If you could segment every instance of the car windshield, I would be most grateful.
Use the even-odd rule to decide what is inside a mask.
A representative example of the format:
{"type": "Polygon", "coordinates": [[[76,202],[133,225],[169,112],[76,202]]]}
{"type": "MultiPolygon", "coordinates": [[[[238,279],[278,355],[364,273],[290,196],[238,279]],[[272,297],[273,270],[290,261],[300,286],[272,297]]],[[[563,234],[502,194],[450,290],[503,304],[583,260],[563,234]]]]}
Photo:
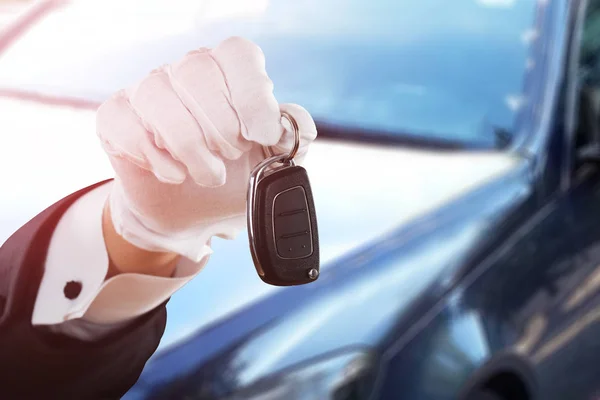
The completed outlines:
{"type": "Polygon", "coordinates": [[[303,104],[318,121],[343,127],[427,138],[438,138],[460,143],[497,144],[493,132],[512,132],[529,95],[524,89],[527,76],[534,68],[531,49],[539,33],[535,29],[537,11],[545,2],[534,0],[278,0],[148,1],[140,11],[139,2],[108,0],[101,2],[82,0],[55,11],[30,30],[0,57],[0,88],[40,92],[47,95],[74,97],[102,101],[114,91],[137,81],[156,66],[177,60],[191,49],[206,45],[212,46],[227,36],[240,35],[255,41],[263,48],[278,101],[303,104]]]}

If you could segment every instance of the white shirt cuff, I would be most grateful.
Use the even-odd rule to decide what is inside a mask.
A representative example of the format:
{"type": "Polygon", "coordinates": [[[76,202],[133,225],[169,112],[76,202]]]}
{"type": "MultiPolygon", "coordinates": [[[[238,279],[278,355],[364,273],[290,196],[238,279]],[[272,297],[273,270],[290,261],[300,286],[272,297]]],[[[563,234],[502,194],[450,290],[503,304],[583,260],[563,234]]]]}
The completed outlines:
{"type": "MultiPolygon", "coordinates": [[[[113,182],[109,182],[87,193],[75,202],[62,217],[55,230],[48,250],[44,274],[38,292],[32,318],[32,325],[53,325],[79,318],[97,324],[120,326],[122,322],[130,320],[151,310],[167,300],[170,296],[198,274],[207,262],[212,252],[209,247],[210,239],[205,248],[205,254],[198,263],[182,257],[172,278],[166,278],[148,275],[129,273],[117,275],[105,281],[109,262],[102,231],[102,211],[113,182]],[[74,282],[79,291],[78,295],[70,299],[65,295],[65,288],[68,282],[74,282]]],[[[65,328],[74,324],[64,324],[65,328]]]]}

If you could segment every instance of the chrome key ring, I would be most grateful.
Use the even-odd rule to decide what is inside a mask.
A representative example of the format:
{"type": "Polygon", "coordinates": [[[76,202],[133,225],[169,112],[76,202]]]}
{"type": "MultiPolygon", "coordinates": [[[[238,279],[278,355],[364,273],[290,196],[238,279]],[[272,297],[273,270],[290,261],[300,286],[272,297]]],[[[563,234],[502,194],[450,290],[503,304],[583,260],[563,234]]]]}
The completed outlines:
{"type": "MultiPolygon", "coordinates": [[[[300,145],[300,136],[299,127],[296,121],[288,112],[282,111],[281,116],[289,121],[290,125],[291,125],[294,136],[294,144],[288,155],[283,159],[282,163],[288,163],[293,160],[297,153],[299,149],[300,145]]],[[[272,157],[275,155],[272,149],[272,146],[265,147],[266,154],[268,158],[272,157]]]]}

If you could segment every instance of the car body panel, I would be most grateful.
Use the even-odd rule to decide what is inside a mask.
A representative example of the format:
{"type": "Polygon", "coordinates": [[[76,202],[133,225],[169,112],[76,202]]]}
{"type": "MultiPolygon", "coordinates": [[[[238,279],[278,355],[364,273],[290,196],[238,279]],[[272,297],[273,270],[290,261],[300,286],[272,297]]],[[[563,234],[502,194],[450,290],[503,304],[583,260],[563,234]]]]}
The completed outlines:
{"type": "Polygon", "coordinates": [[[380,392],[389,396],[405,396],[416,399],[452,399],[476,371],[496,356],[508,353],[524,360],[535,380],[533,387],[540,399],[595,399],[600,392],[600,370],[596,362],[599,349],[597,338],[600,331],[598,304],[600,285],[599,220],[600,180],[595,172],[590,180],[577,186],[571,194],[548,202],[544,207],[529,216],[523,226],[508,239],[484,265],[481,271],[462,282],[436,311],[435,317],[399,352],[388,354],[389,368],[397,374],[386,382],[380,392]]]}

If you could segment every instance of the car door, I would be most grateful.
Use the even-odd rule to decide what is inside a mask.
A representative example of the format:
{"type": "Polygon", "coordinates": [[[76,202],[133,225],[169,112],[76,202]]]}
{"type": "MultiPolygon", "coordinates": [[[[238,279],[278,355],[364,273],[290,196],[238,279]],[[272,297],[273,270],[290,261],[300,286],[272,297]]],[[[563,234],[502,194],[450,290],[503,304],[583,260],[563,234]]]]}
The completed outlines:
{"type": "MultiPolygon", "coordinates": [[[[549,170],[561,169],[562,179],[541,191],[539,209],[500,250],[500,257],[467,289],[468,309],[477,310],[485,321],[499,321],[503,333],[494,339],[488,334],[486,339],[493,350],[492,359],[501,352],[515,353],[528,364],[537,386],[537,398],[545,400],[571,400],[600,398],[600,318],[600,154],[599,147],[600,107],[600,0],[590,0],[579,3],[578,22],[571,39],[569,64],[565,71],[563,98],[557,107],[554,135],[562,156],[555,160],[557,165],[548,165],[549,170]]],[[[504,399],[524,400],[532,398],[517,389],[522,378],[496,371],[494,376],[486,376],[480,384],[490,387],[504,399]]]]}

